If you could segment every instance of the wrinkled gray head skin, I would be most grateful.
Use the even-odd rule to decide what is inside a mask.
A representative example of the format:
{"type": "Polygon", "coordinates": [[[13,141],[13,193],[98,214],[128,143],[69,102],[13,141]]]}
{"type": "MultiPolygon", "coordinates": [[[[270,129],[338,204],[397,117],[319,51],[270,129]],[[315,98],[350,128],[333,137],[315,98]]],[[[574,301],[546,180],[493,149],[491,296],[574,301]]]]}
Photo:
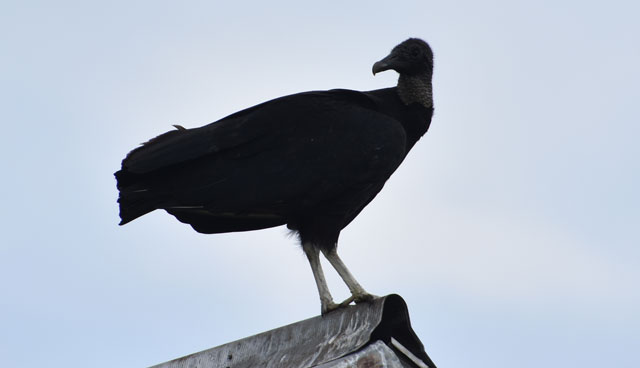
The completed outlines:
{"type": "Polygon", "coordinates": [[[433,53],[429,45],[423,40],[416,38],[410,38],[395,47],[388,56],[374,64],[372,70],[374,75],[379,72],[392,69],[404,76],[411,76],[426,75],[430,77],[433,72],[433,53]]]}

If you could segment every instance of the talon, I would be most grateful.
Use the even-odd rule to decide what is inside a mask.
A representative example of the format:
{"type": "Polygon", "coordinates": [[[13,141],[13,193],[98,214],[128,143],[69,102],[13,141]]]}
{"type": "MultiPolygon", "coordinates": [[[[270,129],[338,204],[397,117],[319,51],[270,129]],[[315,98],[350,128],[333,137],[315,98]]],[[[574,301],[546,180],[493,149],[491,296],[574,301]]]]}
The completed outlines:
{"type": "Polygon", "coordinates": [[[342,302],[338,304],[332,302],[324,304],[321,309],[321,315],[325,315],[335,310],[346,307],[350,304],[355,301],[355,297],[351,296],[342,302]]]}
{"type": "Polygon", "coordinates": [[[325,315],[341,307],[342,306],[341,304],[337,304],[333,302],[328,302],[330,303],[323,304],[321,307],[321,315],[325,315]]]}
{"type": "Polygon", "coordinates": [[[357,304],[370,302],[379,297],[372,294],[366,293],[362,293],[364,294],[353,295],[338,304],[331,302],[323,304],[321,310],[321,314],[325,315],[335,310],[349,306],[353,302],[357,304]]]}
{"type": "Polygon", "coordinates": [[[357,304],[363,303],[370,302],[379,297],[377,296],[372,294],[364,293],[366,294],[361,294],[354,296],[352,296],[353,301],[357,304]]]}
{"type": "Polygon", "coordinates": [[[337,306],[341,307],[345,307],[352,303],[355,299],[353,295],[342,302],[337,306]]]}

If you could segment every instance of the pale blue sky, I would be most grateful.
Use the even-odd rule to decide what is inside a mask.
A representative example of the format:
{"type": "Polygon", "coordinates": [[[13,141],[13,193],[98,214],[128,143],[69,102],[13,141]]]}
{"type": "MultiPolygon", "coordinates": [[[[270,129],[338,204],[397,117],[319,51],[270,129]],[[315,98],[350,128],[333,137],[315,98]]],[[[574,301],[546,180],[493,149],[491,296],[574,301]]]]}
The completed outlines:
{"type": "MultiPolygon", "coordinates": [[[[246,233],[205,236],[159,211],[119,228],[114,173],[128,150],[179,123],[194,128],[273,97],[307,90],[338,88],[365,90],[392,86],[398,76],[392,72],[371,76],[371,65],[410,35],[428,40],[435,52],[435,115],[431,128],[372,204],[342,233],[339,251],[363,286],[375,294],[400,293],[408,303],[414,328],[439,367],[637,367],[640,363],[640,194],[640,115],[636,106],[640,100],[640,6],[629,1],[339,2],[148,2],[13,1],[0,4],[0,94],[3,209],[0,214],[0,367],[137,367],[151,365],[316,315],[320,306],[308,262],[284,228],[246,233]]],[[[330,271],[330,286],[338,299],[349,293],[330,271]]]]}

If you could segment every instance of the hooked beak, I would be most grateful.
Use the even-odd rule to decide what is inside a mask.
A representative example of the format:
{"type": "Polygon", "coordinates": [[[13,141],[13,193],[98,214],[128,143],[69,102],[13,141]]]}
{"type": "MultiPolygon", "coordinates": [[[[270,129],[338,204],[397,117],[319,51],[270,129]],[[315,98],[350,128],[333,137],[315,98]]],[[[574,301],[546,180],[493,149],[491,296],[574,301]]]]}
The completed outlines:
{"type": "Polygon", "coordinates": [[[391,54],[389,55],[383,59],[373,64],[372,71],[374,76],[377,73],[384,71],[389,70],[394,68],[394,62],[397,58],[395,54],[391,54]]]}

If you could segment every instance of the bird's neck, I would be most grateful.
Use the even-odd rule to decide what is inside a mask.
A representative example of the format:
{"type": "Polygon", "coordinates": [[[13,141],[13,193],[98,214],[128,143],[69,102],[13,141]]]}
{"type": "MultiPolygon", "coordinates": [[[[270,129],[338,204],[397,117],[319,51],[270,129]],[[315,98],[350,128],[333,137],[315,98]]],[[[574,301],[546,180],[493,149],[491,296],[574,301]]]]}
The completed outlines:
{"type": "Polygon", "coordinates": [[[410,76],[400,75],[398,82],[397,89],[398,94],[403,103],[406,105],[413,103],[419,103],[427,108],[432,108],[433,106],[432,84],[430,75],[426,74],[416,75],[410,76]]]}

